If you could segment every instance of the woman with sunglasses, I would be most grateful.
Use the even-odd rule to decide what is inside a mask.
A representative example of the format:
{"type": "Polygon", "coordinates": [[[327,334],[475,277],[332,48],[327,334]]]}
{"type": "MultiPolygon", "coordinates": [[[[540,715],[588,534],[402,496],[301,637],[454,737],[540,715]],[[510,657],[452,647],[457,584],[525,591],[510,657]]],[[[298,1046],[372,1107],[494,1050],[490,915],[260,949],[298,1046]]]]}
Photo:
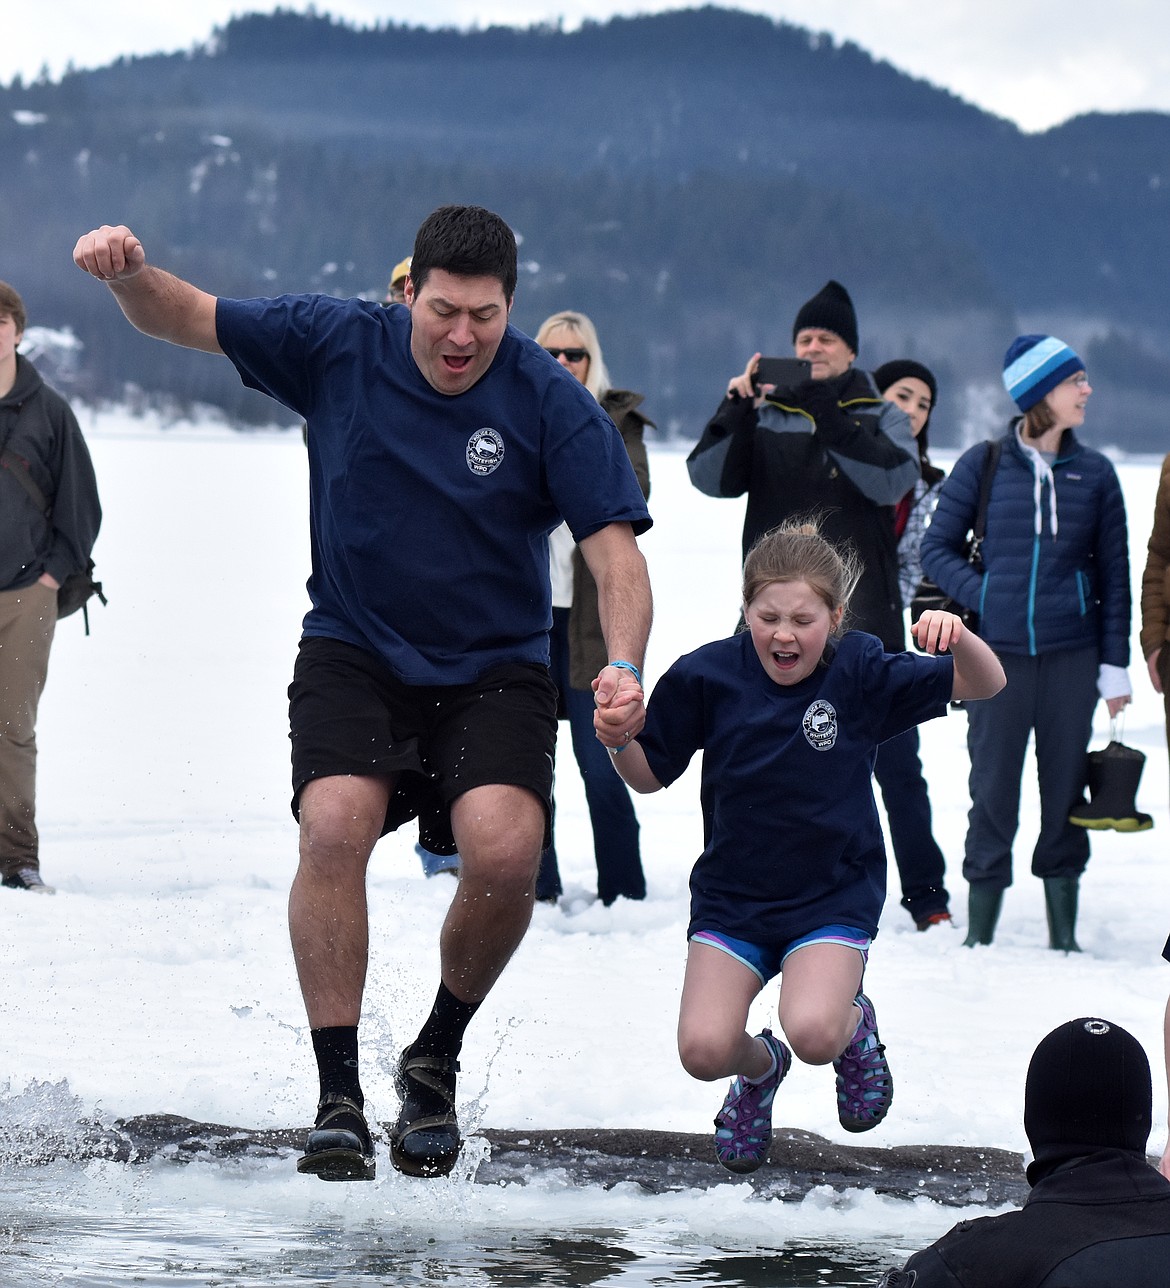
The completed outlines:
{"type": "MultiPolygon", "coordinates": [[[[594,838],[599,898],[607,907],[620,897],[639,900],[647,893],[639,849],[639,827],[627,787],[614,772],[607,753],[594,734],[594,700],[590,683],[608,659],[599,618],[596,584],[564,525],[550,536],[554,623],[550,641],[552,675],[560,690],[577,763],[583,779],[594,838]]],[[[644,495],[649,496],[649,464],[642,431],[653,423],[638,409],[644,398],[638,393],[612,388],[593,322],[583,313],[568,311],[551,315],[541,326],[534,338],[596,398],[620,432],[644,495]]],[[[553,846],[543,855],[536,898],[553,901],[562,889],[553,846]]]]}
{"type": "Polygon", "coordinates": [[[1034,736],[1041,811],[1039,835],[1032,853],[1032,873],[1043,880],[1051,949],[1079,952],[1075,934],[1079,879],[1089,859],[1089,834],[1068,820],[1085,784],[1086,752],[1097,702],[1103,699],[1112,718],[1129,702],[1130,578],[1124,502],[1116,472],[1106,456],[1078,440],[1091,390],[1082,359],[1066,344],[1053,336],[1025,335],[1015,339],[1004,357],[1003,383],[1022,414],[1009,427],[992,477],[980,571],[967,560],[964,543],[978,510],[982,476],[990,444],[980,443],[961,456],[940,490],[938,504],[922,542],[923,569],[948,596],[980,614],[980,635],[999,655],[1008,679],[1005,691],[968,709],[971,807],[962,872],[969,883],[968,946],[992,942],[1005,891],[1012,882],[1012,849],[1017,829],[1022,772],[1030,736],[1034,736]]]}

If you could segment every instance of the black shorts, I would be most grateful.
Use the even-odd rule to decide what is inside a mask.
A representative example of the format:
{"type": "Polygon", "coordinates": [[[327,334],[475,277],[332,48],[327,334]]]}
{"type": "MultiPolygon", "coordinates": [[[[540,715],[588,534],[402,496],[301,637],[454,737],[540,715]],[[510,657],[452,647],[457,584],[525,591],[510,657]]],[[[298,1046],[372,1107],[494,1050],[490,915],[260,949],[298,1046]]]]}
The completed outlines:
{"type": "Polygon", "coordinates": [[[529,789],[543,802],[546,817],[545,846],[550,843],[557,693],[546,668],[532,663],[505,664],[492,668],[470,685],[422,686],[404,684],[371,652],[334,639],[307,636],[301,642],[289,691],[294,816],[299,819],[299,794],[312,779],[333,776],[394,777],[396,782],[382,831],[382,835],[417,817],[421,844],[436,854],[456,853],[450,822],[450,806],[463,792],[484,785],[514,785],[529,789]]]}

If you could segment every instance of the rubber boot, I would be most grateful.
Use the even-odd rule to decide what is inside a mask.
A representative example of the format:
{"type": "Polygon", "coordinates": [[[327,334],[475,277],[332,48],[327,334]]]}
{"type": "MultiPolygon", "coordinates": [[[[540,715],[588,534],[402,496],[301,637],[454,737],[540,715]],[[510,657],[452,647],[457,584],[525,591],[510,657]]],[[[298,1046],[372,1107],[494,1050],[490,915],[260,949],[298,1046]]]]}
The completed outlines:
{"type": "Polygon", "coordinates": [[[1094,830],[1116,830],[1122,832],[1145,831],[1153,826],[1153,818],[1136,809],[1136,794],[1142,774],[1146,757],[1143,753],[1112,741],[1104,751],[1089,753],[1087,778],[1091,799],[1089,803],[1079,802],[1070,813],[1069,820],[1074,825],[1094,830]]]}
{"type": "Polygon", "coordinates": [[[969,947],[992,943],[1004,896],[1004,888],[990,885],[986,882],[969,883],[968,916],[968,933],[963,945],[969,947]]]}
{"type": "Polygon", "coordinates": [[[1045,898],[1051,949],[1068,953],[1081,951],[1075,940],[1075,926],[1077,914],[1079,877],[1044,877],[1045,898]]]}

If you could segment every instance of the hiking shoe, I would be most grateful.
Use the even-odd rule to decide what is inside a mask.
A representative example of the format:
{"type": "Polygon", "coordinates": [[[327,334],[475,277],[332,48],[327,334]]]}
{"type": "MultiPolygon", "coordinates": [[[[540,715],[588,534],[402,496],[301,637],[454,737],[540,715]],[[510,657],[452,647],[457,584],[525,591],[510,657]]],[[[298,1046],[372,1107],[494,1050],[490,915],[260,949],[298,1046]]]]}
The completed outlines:
{"type": "Polygon", "coordinates": [[[772,1132],[772,1105],[776,1091],[789,1070],[792,1058],[789,1048],[766,1028],[759,1036],[775,1056],[776,1067],[772,1074],[759,1083],[753,1083],[740,1076],[734,1079],[715,1121],[715,1150],[720,1164],[734,1173],[745,1174],[756,1170],[766,1159],[772,1132]]]}
{"type": "Polygon", "coordinates": [[[456,1075],[460,1067],[456,1057],[414,1055],[408,1046],[400,1056],[395,1073],[395,1085],[401,1100],[400,1113],[390,1137],[391,1160],[395,1168],[406,1175],[421,1177],[448,1176],[457,1159],[461,1141],[455,1109],[456,1075]]]}
{"type": "Polygon", "coordinates": [[[374,1180],[376,1166],[372,1140],[363,1111],[353,1100],[338,1093],[328,1093],[320,1101],[315,1125],[308,1135],[304,1153],[297,1163],[297,1172],[319,1176],[321,1180],[338,1182],[374,1180]]]}
{"type": "Polygon", "coordinates": [[[893,1085],[884,1047],[879,1041],[873,1006],[865,995],[859,993],[854,1001],[862,1013],[860,1024],[849,1046],[834,1062],[839,1121],[844,1129],[851,1132],[867,1131],[878,1125],[885,1117],[892,1101],[893,1085]]]}
{"type": "Polygon", "coordinates": [[[21,889],[42,894],[55,894],[57,890],[44,882],[38,869],[31,867],[24,867],[11,874],[4,876],[0,884],[8,888],[21,889]]]}
{"type": "Polygon", "coordinates": [[[924,932],[937,925],[944,925],[953,926],[953,919],[949,911],[941,910],[927,915],[916,921],[917,931],[924,932]]]}

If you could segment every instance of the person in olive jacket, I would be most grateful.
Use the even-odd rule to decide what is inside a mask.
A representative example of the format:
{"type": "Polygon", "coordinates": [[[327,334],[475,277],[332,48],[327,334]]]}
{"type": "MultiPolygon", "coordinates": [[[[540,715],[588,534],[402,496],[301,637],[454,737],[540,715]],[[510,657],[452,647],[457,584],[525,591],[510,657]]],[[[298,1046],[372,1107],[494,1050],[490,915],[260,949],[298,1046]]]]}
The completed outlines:
{"type": "MultiPolygon", "coordinates": [[[[571,553],[571,604],[566,610],[554,606],[554,624],[550,639],[551,663],[569,725],[574,754],[583,780],[593,834],[599,898],[607,907],[619,899],[644,900],[647,887],[641,861],[638,821],[628,789],[612,769],[607,752],[596,739],[593,723],[594,701],[591,683],[608,659],[600,618],[597,587],[578,546],[571,553]]],[[[619,431],[644,498],[650,498],[650,475],[644,430],[654,424],[641,410],[642,394],[612,387],[595,326],[587,314],[564,310],[545,319],[534,338],[593,394],[619,431]]],[[[542,857],[536,897],[561,890],[555,850],[550,846],[542,857]]]]}
{"type": "Polygon", "coordinates": [[[75,416],[61,395],[46,384],[32,363],[16,351],[26,328],[26,309],[16,289],[0,281],[0,732],[0,880],[4,887],[51,894],[40,873],[39,837],[35,819],[36,719],[57,618],[57,590],[70,575],[85,570],[100,526],[101,512],[92,462],[75,416]],[[28,482],[49,502],[48,512],[32,498],[28,482]]]}
{"type": "Polygon", "coordinates": [[[1163,460],[1155,504],[1153,525],[1147,548],[1147,559],[1143,572],[1140,603],[1141,613],[1140,643],[1150,679],[1156,693],[1163,696],[1166,715],[1167,735],[1170,742],[1170,695],[1168,691],[1170,660],[1170,565],[1170,454],[1163,460]]]}

